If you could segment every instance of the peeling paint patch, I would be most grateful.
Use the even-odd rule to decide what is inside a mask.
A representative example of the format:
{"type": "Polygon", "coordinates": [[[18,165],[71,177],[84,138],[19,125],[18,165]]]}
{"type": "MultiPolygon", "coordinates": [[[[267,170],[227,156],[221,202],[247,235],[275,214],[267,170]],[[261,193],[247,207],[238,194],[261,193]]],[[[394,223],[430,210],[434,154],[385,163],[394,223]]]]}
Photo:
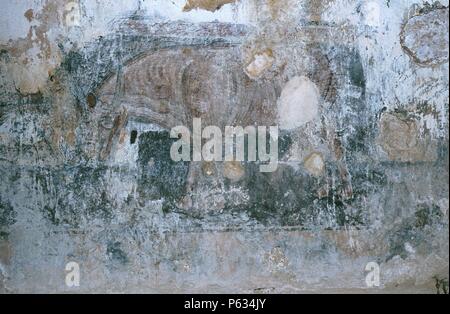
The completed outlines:
{"type": "Polygon", "coordinates": [[[433,145],[428,137],[420,135],[418,123],[414,118],[408,117],[400,113],[384,113],[380,120],[380,132],[378,142],[389,157],[392,160],[407,162],[420,161],[433,161],[436,157],[436,153],[433,149],[433,145]]]}
{"type": "Polygon", "coordinates": [[[187,1],[183,9],[183,11],[187,12],[192,10],[195,9],[201,9],[213,12],[221,8],[223,5],[233,3],[237,1],[235,0],[187,0],[187,1]]]}
{"type": "Polygon", "coordinates": [[[325,164],[322,155],[319,153],[313,153],[307,157],[304,162],[304,165],[308,172],[315,176],[319,176],[322,175],[325,169],[325,164]]]}
{"type": "Polygon", "coordinates": [[[224,167],[223,173],[225,177],[233,181],[234,182],[239,181],[245,174],[245,170],[241,164],[242,163],[238,162],[234,161],[235,162],[225,162],[224,167]]]}
{"type": "Polygon", "coordinates": [[[442,8],[432,10],[426,13],[414,16],[407,21],[402,30],[401,37],[402,46],[406,53],[417,63],[421,65],[428,66],[438,65],[449,61],[449,38],[448,34],[449,26],[449,8],[442,8]]]}
{"type": "Polygon", "coordinates": [[[31,9],[27,10],[24,14],[24,15],[30,23],[32,21],[34,17],[34,13],[33,9],[31,9]]]}
{"type": "Polygon", "coordinates": [[[272,51],[269,49],[261,53],[256,53],[253,57],[250,63],[246,66],[245,70],[247,74],[250,78],[255,79],[259,78],[265,71],[271,68],[275,60],[272,51]]]}

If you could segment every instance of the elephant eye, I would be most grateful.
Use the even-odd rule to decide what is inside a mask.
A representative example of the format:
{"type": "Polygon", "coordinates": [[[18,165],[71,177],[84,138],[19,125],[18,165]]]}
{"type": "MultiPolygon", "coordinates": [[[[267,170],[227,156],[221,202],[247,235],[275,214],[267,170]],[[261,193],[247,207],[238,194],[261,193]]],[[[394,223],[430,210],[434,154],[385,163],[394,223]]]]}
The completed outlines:
{"type": "Polygon", "coordinates": [[[137,130],[133,130],[131,131],[130,140],[130,144],[135,144],[136,142],[136,141],[138,134],[137,130]]]}

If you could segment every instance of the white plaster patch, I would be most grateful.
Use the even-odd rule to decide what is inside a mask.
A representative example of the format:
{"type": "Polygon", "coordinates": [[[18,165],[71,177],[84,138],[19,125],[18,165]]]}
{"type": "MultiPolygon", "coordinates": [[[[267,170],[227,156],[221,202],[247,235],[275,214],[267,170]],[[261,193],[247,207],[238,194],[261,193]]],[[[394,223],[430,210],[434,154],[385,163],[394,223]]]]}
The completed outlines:
{"type": "Polygon", "coordinates": [[[298,76],[291,79],[285,86],[278,102],[278,107],[279,127],[283,130],[290,130],[295,129],[309,122],[318,116],[319,108],[320,94],[316,85],[309,79],[305,77],[298,77],[298,76]]]}
{"type": "Polygon", "coordinates": [[[380,5],[374,1],[370,1],[363,4],[362,11],[364,18],[364,22],[367,26],[374,27],[380,27],[381,25],[381,12],[380,5]]]}

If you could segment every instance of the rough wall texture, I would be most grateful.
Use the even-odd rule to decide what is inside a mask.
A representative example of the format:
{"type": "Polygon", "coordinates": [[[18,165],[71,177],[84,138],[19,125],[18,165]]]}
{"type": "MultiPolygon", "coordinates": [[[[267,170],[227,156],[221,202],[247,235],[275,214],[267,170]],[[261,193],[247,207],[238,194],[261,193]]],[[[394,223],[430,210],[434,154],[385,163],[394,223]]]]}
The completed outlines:
{"type": "Polygon", "coordinates": [[[393,0],[238,0],[180,0],[112,1],[27,0],[18,2],[1,0],[0,32],[0,292],[359,292],[445,292],[448,288],[449,245],[448,152],[448,59],[448,1],[393,0]],[[195,117],[201,117],[206,125],[280,125],[278,171],[262,174],[256,162],[175,162],[170,159],[170,128],[177,125],[191,126],[195,117]],[[81,274],[79,287],[66,286],[66,263],[78,262],[81,274]],[[372,261],[380,265],[380,287],[368,288],[366,265],[372,261]]]}

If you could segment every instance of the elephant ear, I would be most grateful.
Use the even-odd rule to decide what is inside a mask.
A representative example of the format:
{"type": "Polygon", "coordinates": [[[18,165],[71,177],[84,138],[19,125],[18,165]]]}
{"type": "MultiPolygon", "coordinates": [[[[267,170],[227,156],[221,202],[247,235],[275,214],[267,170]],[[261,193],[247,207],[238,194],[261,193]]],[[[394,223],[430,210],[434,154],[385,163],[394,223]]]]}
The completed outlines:
{"type": "Polygon", "coordinates": [[[188,109],[191,121],[193,117],[201,117],[203,125],[215,125],[222,129],[228,125],[237,125],[244,126],[257,124],[264,125],[267,119],[275,123],[276,111],[276,101],[277,97],[275,85],[268,81],[253,81],[245,74],[240,52],[238,48],[227,48],[225,49],[208,49],[194,52],[195,57],[188,67],[184,68],[182,84],[183,102],[188,109]]]}

